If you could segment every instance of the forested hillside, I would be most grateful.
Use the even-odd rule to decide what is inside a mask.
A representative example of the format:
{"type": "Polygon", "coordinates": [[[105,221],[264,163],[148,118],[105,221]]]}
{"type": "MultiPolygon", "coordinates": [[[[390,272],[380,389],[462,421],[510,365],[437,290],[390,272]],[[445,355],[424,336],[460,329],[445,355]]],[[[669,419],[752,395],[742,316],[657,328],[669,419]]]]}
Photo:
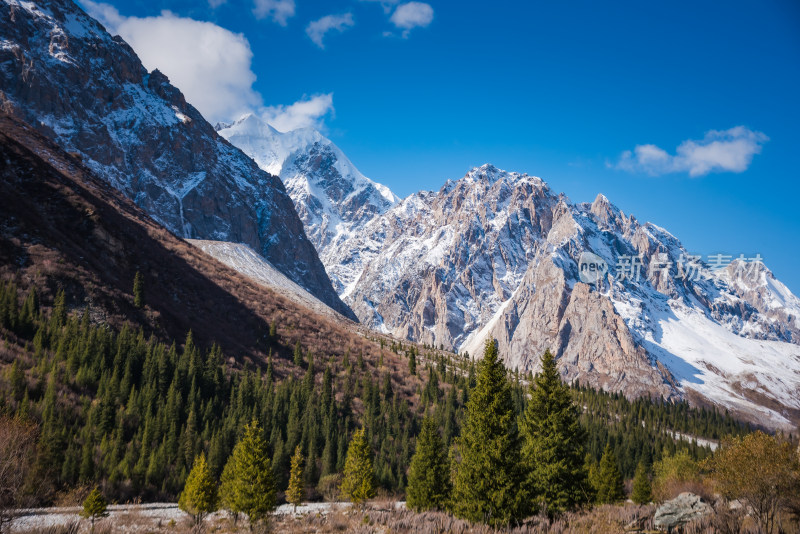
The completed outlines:
{"type": "MultiPolygon", "coordinates": [[[[345,353],[343,358],[305,352],[299,346],[291,364],[297,372],[278,378],[273,357],[267,358],[265,367],[232,368],[217,344],[199,348],[190,332],[181,343],[164,343],[129,324],[118,330],[92,322],[90,309],[67,314],[63,290],[48,307],[40,304],[35,287],[22,293],[12,281],[0,284],[0,325],[3,337],[0,411],[35,421],[40,430],[34,471],[39,499],[46,503],[59,490],[101,482],[108,494],[118,500],[177,498],[195,456],[204,451],[214,474],[218,477],[244,425],[253,419],[259,420],[270,454],[279,490],[287,487],[291,452],[299,445],[308,461],[304,476],[307,488],[317,488],[322,480],[342,471],[351,433],[363,424],[373,450],[377,483],[387,491],[401,495],[407,480],[407,470],[423,415],[431,413],[448,448],[460,434],[466,400],[475,381],[474,363],[453,355],[393,342],[386,352],[417,363],[415,371],[424,381],[413,392],[412,403],[396,390],[386,358],[368,365],[361,354],[345,353]]],[[[651,463],[683,446],[694,459],[704,458],[710,450],[693,443],[676,444],[667,430],[713,439],[723,435],[745,433],[747,429],[720,413],[642,399],[630,402],[621,397],[583,388],[572,388],[576,401],[585,408],[581,420],[588,432],[588,452],[596,461],[610,444],[623,475],[630,478],[640,460],[651,463]]],[[[523,377],[509,375],[516,412],[523,413],[527,402],[523,377]]],[[[419,379],[406,370],[405,377],[411,385],[419,379]]]]}
{"type": "MultiPolygon", "coordinates": [[[[448,449],[460,438],[466,406],[476,382],[475,361],[429,346],[405,343],[320,316],[230,270],[169,233],[85,169],[80,160],[66,154],[21,123],[7,118],[1,120],[0,203],[4,214],[0,244],[0,412],[34,423],[38,437],[28,489],[33,502],[52,503],[58,492],[99,484],[110,499],[176,499],[197,454],[205,453],[214,476],[218,478],[246,423],[256,418],[266,443],[279,492],[288,487],[290,459],[298,444],[306,462],[303,479],[311,499],[336,489],[352,434],[362,426],[373,454],[377,486],[402,497],[423,416],[430,415],[448,449]]],[[[709,448],[688,441],[676,444],[672,432],[709,440],[749,431],[726,414],[648,398],[631,402],[619,396],[573,386],[571,393],[581,410],[589,463],[598,463],[608,447],[623,477],[631,478],[638,463],[650,464],[681,447],[695,460],[707,456],[709,448]]],[[[525,412],[530,376],[507,373],[516,416],[525,412]]]]}

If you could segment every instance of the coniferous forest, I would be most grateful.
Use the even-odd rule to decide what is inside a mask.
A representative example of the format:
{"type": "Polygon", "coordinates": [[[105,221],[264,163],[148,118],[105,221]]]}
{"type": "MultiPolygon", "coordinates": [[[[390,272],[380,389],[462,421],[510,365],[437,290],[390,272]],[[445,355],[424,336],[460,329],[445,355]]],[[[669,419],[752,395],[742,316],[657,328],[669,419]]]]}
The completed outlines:
{"type": "MultiPolygon", "coordinates": [[[[12,283],[0,283],[0,323],[7,348],[11,342],[24,347],[23,355],[4,365],[0,387],[0,412],[32,421],[38,426],[38,440],[33,471],[39,503],[51,502],[56,493],[72,487],[101,484],[110,500],[177,499],[196,456],[205,454],[211,474],[218,479],[247,422],[257,421],[268,451],[278,491],[285,490],[289,482],[290,458],[298,446],[305,460],[304,483],[313,496],[343,472],[350,438],[356,429],[363,427],[373,454],[377,487],[392,494],[403,495],[408,481],[408,470],[424,415],[429,417],[446,451],[458,440],[466,417],[465,408],[477,382],[476,361],[433,349],[391,341],[386,348],[405,356],[424,383],[415,399],[401,398],[394,390],[389,376],[368,372],[360,355],[346,355],[342,362],[295,348],[296,375],[275,377],[271,358],[262,368],[232,366],[217,346],[197,347],[190,331],[184,340],[165,343],[127,324],[119,331],[91,322],[89,310],[67,312],[63,290],[46,306],[39,302],[35,287],[23,293],[12,283]]],[[[695,460],[707,457],[711,450],[693,441],[675,441],[668,432],[715,440],[727,435],[743,435],[750,430],[724,413],[650,399],[630,401],[621,396],[576,386],[568,389],[580,411],[579,418],[585,437],[587,462],[599,463],[606,449],[610,450],[622,477],[632,478],[640,462],[649,465],[681,448],[695,460]]],[[[525,414],[531,377],[503,371],[507,376],[509,406],[515,417],[525,414]]]]}

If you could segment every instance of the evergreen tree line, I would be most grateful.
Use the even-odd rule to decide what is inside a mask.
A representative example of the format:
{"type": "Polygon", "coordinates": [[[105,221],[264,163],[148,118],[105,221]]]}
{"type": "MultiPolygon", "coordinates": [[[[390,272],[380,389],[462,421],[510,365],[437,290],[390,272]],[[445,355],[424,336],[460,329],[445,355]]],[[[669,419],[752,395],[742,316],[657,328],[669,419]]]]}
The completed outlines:
{"type": "MultiPolygon", "coordinates": [[[[377,486],[396,493],[405,492],[410,478],[428,470],[413,467],[412,454],[427,448],[429,457],[446,458],[449,478],[437,492],[450,495],[447,484],[465,487],[473,483],[467,471],[450,472],[452,467],[470,456],[470,443],[487,443],[480,434],[498,424],[516,428],[517,438],[498,445],[501,450],[524,451],[530,464],[558,465],[553,459],[535,460],[545,449],[524,437],[534,435],[531,411],[542,388],[523,385],[534,377],[508,372],[497,359],[489,374],[485,363],[437,352],[421,354],[415,345],[392,342],[392,351],[406,355],[420,380],[414,408],[394,390],[390,375],[368,373],[362,356],[346,354],[342,363],[318,358],[296,346],[293,357],[304,372],[303,378],[275,379],[271,359],[264,369],[232,370],[218,347],[198,348],[189,333],[182,347],[164,343],[126,325],[119,332],[90,322],[88,312],[68,314],[63,292],[59,292],[46,314],[34,288],[24,294],[12,283],[0,282],[0,326],[6,339],[25,346],[28,357],[17,359],[3,371],[0,386],[0,412],[27,418],[39,424],[40,434],[34,473],[47,498],[57,490],[82,485],[102,485],[109,498],[177,498],[196,459],[203,454],[212,477],[219,480],[247,424],[255,420],[266,448],[277,491],[289,487],[292,455],[298,451],[304,459],[303,487],[312,488],[344,471],[350,438],[361,425],[377,486]],[[479,382],[484,374],[503,387],[504,419],[479,423],[469,407],[481,404],[479,382]]],[[[579,451],[586,478],[576,493],[561,495],[555,502],[595,499],[590,470],[608,451],[622,478],[631,478],[640,462],[649,465],[675,448],[675,441],[664,433],[667,428],[706,438],[748,431],[725,414],[656,400],[628,401],[619,395],[561,384],[559,391],[574,404],[558,408],[574,414],[575,450],[569,453],[571,459],[579,451]]],[[[516,504],[518,512],[528,506],[563,509],[548,496],[529,497],[541,475],[526,474],[527,481],[512,480],[528,487],[528,496],[516,504]]],[[[468,513],[482,521],[498,517],[494,505],[468,513]]],[[[689,443],[688,452],[695,460],[707,456],[707,448],[689,443]]],[[[561,428],[550,439],[559,440],[561,428]]]]}
{"type": "MultiPolygon", "coordinates": [[[[541,358],[541,371],[530,382],[525,395],[520,395],[520,375],[508,373],[498,356],[496,340],[488,340],[482,360],[478,365],[476,386],[470,391],[460,436],[448,451],[431,418],[425,420],[409,470],[408,505],[414,509],[445,509],[464,519],[499,526],[515,524],[531,514],[542,513],[552,517],[591,503],[615,503],[625,498],[619,451],[626,453],[624,460],[636,461],[632,497],[638,503],[649,502],[653,496],[650,475],[654,444],[643,445],[636,437],[667,422],[684,422],[682,429],[710,428],[715,422],[730,425],[730,418],[704,413],[696,420],[688,421],[690,412],[684,404],[658,412],[663,403],[629,403],[617,395],[610,396],[582,388],[572,389],[561,380],[553,355],[548,350],[541,358]],[[593,437],[605,434],[606,440],[599,462],[592,456],[589,430],[592,425],[605,425],[604,432],[596,430],[593,437]],[[612,404],[620,408],[619,413],[604,411],[598,407],[612,404]],[[620,440],[613,439],[620,431],[632,434],[620,440]],[[591,405],[589,409],[582,409],[582,402],[591,405]],[[595,420],[592,413],[601,415],[595,420]]],[[[668,470],[675,457],[664,447],[656,464],[659,470],[668,470]]],[[[706,452],[694,443],[681,452],[692,466],[698,463],[689,456],[689,450],[706,452]]],[[[734,430],[742,433],[745,428],[737,426],[734,430]]]]}
{"type": "Polygon", "coordinates": [[[63,292],[59,292],[48,316],[40,306],[35,289],[27,292],[20,307],[18,291],[14,284],[0,283],[0,325],[9,339],[25,345],[28,358],[17,358],[4,370],[0,384],[0,412],[35,421],[40,427],[34,474],[44,502],[58,490],[88,484],[101,484],[109,498],[176,498],[197,456],[205,453],[211,473],[218,479],[247,422],[256,420],[267,447],[277,487],[283,491],[289,481],[290,457],[298,447],[307,460],[303,483],[315,488],[320,478],[343,471],[349,438],[361,418],[372,449],[378,484],[393,491],[404,488],[407,467],[412,451],[411,438],[417,433],[416,419],[407,402],[394,392],[388,374],[376,380],[367,370],[361,357],[335,375],[329,361],[318,367],[312,354],[303,355],[304,377],[275,380],[271,357],[265,369],[231,370],[217,345],[203,351],[195,345],[190,331],[182,347],[162,343],[126,325],[119,332],[90,322],[88,313],[67,315],[63,292]],[[360,398],[362,414],[354,411],[354,398],[360,398]]]}

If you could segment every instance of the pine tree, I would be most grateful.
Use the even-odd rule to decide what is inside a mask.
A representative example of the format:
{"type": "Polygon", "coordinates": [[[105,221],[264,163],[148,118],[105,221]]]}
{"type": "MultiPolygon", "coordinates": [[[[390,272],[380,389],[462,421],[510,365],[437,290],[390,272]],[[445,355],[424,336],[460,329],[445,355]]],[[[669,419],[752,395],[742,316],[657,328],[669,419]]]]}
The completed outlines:
{"type": "Polygon", "coordinates": [[[490,338],[485,345],[484,358],[480,361],[476,387],[471,391],[466,410],[466,419],[463,426],[459,448],[461,462],[456,468],[453,493],[453,511],[457,516],[476,522],[483,522],[496,526],[507,525],[521,518],[524,511],[522,505],[523,497],[519,491],[522,480],[520,446],[515,409],[505,368],[499,359],[496,341],[490,338]]]}
{"type": "Polygon", "coordinates": [[[295,513],[298,505],[303,502],[305,495],[305,490],[303,482],[303,465],[304,459],[301,450],[301,446],[297,445],[294,453],[291,459],[291,464],[289,484],[286,494],[286,498],[289,503],[293,504],[295,513]]]}
{"type": "Polygon", "coordinates": [[[83,510],[81,514],[82,517],[90,519],[91,523],[91,532],[94,532],[95,521],[100,518],[108,516],[107,507],[107,503],[100,491],[98,487],[95,487],[83,502],[83,510]]]}
{"type": "Polygon", "coordinates": [[[633,485],[631,499],[638,504],[646,504],[652,501],[652,488],[647,467],[643,461],[640,461],[637,466],[633,481],[633,485]]]}
{"type": "Polygon", "coordinates": [[[201,525],[205,516],[217,510],[217,487],[203,453],[195,457],[193,466],[186,480],[184,489],[180,496],[178,503],[180,509],[191,515],[195,526],[201,525]]]}
{"type": "Polygon", "coordinates": [[[523,463],[526,471],[524,487],[529,501],[551,517],[569,510],[588,500],[588,481],[584,462],[586,434],[579,421],[580,412],[573,400],[568,386],[561,381],[553,355],[547,350],[541,358],[542,370],[531,384],[530,392],[531,398],[526,407],[521,424],[521,431],[524,441],[522,449],[523,463]]]}
{"type": "Polygon", "coordinates": [[[143,277],[139,271],[137,271],[134,278],[133,292],[134,298],[134,306],[140,309],[144,307],[144,284],[143,277]]]}
{"type": "Polygon", "coordinates": [[[450,469],[447,452],[432,417],[426,417],[423,422],[421,431],[416,443],[416,450],[411,460],[408,477],[408,485],[406,493],[407,504],[412,510],[421,511],[431,509],[443,509],[448,504],[451,490],[450,469]]]}
{"type": "Polygon", "coordinates": [[[12,395],[15,400],[21,401],[27,391],[27,384],[24,372],[21,367],[18,359],[15,358],[9,371],[12,395]]]}
{"type": "Polygon", "coordinates": [[[58,291],[55,299],[51,319],[53,326],[60,327],[66,324],[67,315],[65,294],[63,289],[58,291]]]}
{"type": "Polygon", "coordinates": [[[414,351],[412,347],[409,358],[409,371],[411,375],[416,375],[416,362],[415,349],[414,351]]]}
{"type": "Polygon", "coordinates": [[[364,429],[362,428],[354,432],[348,448],[345,463],[343,479],[340,489],[343,495],[354,503],[359,504],[375,496],[375,475],[372,462],[370,446],[366,438],[364,429]]]}
{"type": "Polygon", "coordinates": [[[235,514],[242,513],[248,516],[251,527],[266,519],[275,508],[276,500],[276,491],[266,443],[260,435],[261,429],[255,420],[244,427],[244,433],[234,449],[223,472],[223,486],[219,489],[224,496],[224,501],[229,510],[235,514]]]}
{"type": "Polygon", "coordinates": [[[293,357],[293,361],[296,366],[301,367],[303,363],[303,356],[301,344],[299,340],[298,340],[295,345],[293,357]]]}
{"type": "Polygon", "coordinates": [[[622,476],[619,470],[618,464],[610,444],[607,444],[605,448],[599,464],[595,483],[596,501],[601,504],[608,504],[617,502],[624,497],[623,484],[622,476]]]}

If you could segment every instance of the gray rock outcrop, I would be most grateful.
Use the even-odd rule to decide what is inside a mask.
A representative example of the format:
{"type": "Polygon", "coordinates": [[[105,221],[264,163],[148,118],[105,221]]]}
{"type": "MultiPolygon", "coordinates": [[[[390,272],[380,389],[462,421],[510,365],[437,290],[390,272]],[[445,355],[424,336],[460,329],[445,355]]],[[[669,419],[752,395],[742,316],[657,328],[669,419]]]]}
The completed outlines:
{"type": "Polygon", "coordinates": [[[676,528],[696,520],[701,519],[711,514],[713,510],[711,506],[705,502],[696,494],[685,492],[673,499],[665,502],[656,509],[653,522],[655,528],[669,532],[676,528]]]}

